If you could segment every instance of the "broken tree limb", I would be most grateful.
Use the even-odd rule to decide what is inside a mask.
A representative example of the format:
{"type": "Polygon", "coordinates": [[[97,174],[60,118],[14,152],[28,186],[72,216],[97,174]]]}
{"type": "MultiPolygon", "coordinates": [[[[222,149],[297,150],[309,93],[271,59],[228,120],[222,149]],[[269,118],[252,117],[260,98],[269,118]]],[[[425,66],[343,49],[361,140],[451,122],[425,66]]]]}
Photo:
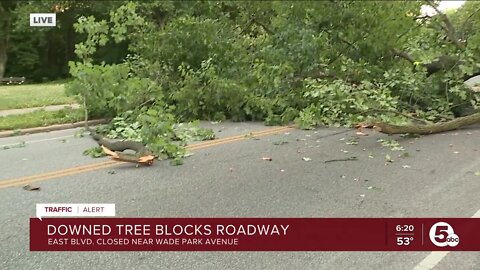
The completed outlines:
{"type": "Polygon", "coordinates": [[[408,61],[412,64],[416,63],[415,62],[415,59],[409,54],[407,52],[396,50],[398,49],[392,48],[391,47],[391,51],[394,56],[397,56],[407,60],[408,61]]]}
{"type": "MultiPolygon", "coordinates": [[[[120,151],[113,151],[103,145],[101,145],[101,147],[104,153],[111,157],[112,159],[121,161],[130,162],[140,163],[150,165],[152,165],[155,158],[156,157],[146,152],[142,154],[135,154],[135,155],[123,153],[120,151]]],[[[129,149],[131,148],[127,148],[124,150],[129,149]]]]}
{"type": "Polygon", "coordinates": [[[137,142],[128,140],[126,141],[115,141],[109,140],[97,133],[89,127],[88,116],[88,109],[86,101],[87,99],[85,95],[83,95],[84,111],[84,124],[85,130],[89,131],[91,136],[101,147],[104,153],[110,156],[112,159],[122,161],[139,163],[148,165],[152,165],[155,157],[147,148],[144,144],[137,142]],[[135,154],[122,153],[126,150],[131,150],[135,151],[135,154]]]}
{"type": "Polygon", "coordinates": [[[463,117],[459,117],[449,121],[430,124],[422,124],[398,125],[394,125],[386,123],[374,123],[374,129],[380,132],[388,134],[402,134],[406,133],[417,134],[430,134],[437,133],[454,130],[458,129],[462,127],[478,123],[480,123],[480,113],[476,113],[463,117]]]}
{"type": "MultiPolygon", "coordinates": [[[[460,64],[464,64],[465,63],[456,56],[442,55],[428,63],[424,63],[418,62],[418,64],[424,67],[427,71],[427,77],[439,71],[447,71],[460,64]]],[[[416,69],[416,65],[417,61],[409,54],[406,52],[402,51],[392,48],[390,50],[393,56],[396,56],[404,59],[414,65],[414,70],[416,69]]]]}
{"type": "Polygon", "coordinates": [[[428,0],[427,3],[430,6],[435,10],[445,24],[444,27],[442,24],[442,27],[445,31],[448,39],[458,48],[462,50],[466,49],[465,48],[465,44],[457,37],[456,31],[452,23],[446,14],[439,10],[437,5],[432,1],[428,0]]]}
{"type": "Polygon", "coordinates": [[[353,156],[352,157],[341,159],[333,159],[324,161],[324,163],[336,162],[345,161],[357,161],[358,159],[357,157],[353,156]]]}
{"type": "Polygon", "coordinates": [[[371,109],[360,114],[362,114],[362,115],[374,113],[391,113],[403,116],[404,117],[412,120],[419,123],[424,124],[431,124],[431,122],[426,122],[428,121],[418,118],[414,117],[410,114],[405,113],[400,111],[396,111],[385,109],[371,109]]]}
{"type": "Polygon", "coordinates": [[[112,159],[121,161],[130,162],[140,163],[150,165],[152,165],[155,158],[155,156],[148,150],[146,146],[139,142],[131,141],[115,141],[107,139],[102,136],[98,134],[93,130],[87,127],[90,132],[91,137],[100,145],[105,154],[109,155],[112,159]],[[124,153],[125,150],[131,150],[135,151],[135,154],[124,153]]]}

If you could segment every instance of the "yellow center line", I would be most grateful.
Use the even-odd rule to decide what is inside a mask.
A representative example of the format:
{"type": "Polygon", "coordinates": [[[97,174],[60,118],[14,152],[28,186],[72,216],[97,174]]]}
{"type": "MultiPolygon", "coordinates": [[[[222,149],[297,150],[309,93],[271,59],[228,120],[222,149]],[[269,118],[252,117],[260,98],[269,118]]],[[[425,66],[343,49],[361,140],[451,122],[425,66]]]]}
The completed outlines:
{"type": "Polygon", "coordinates": [[[116,164],[116,161],[110,160],[106,161],[97,163],[74,167],[62,170],[53,171],[51,172],[33,175],[19,178],[15,178],[10,180],[0,181],[0,186],[5,184],[9,184],[14,183],[19,180],[19,179],[29,181],[27,180],[35,181],[36,179],[54,176],[61,174],[65,174],[72,173],[81,172],[84,170],[94,168],[101,166],[116,164]]]}
{"type": "MultiPolygon", "coordinates": [[[[0,189],[5,188],[29,184],[32,183],[51,179],[78,174],[80,173],[98,170],[126,163],[112,160],[102,162],[73,167],[61,170],[53,171],[39,174],[0,181],[0,189]]],[[[233,136],[220,139],[193,144],[186,147],[189,150],[197,150],[238,141],[248,139],[252,137],[260,137],[286,131],[293,129],[290,125],[283,127],[279,127],[253,132],[246,134],[233,136]]]]}
{"type": "Polygon", "coordinates": [[[261,131],[254,132],[247,134],[240,135],[228,137],[220,139],[198,143],[191,145],[187,146],[187,149],[192,150],[200,149],[205,148],[211,146],[242,140],[251,138],[264,136],[269,135],[280,132],[287,131],[293,129],[293,127],[289,126],[285,126],[287,127],[274,128],[261,131]]]}
{"type": "Polygon", "coordinates": [[[125,163],[116,161],[112,164],[113,163],[106,163],[108,164],[102,163],[104,162],[97,164],[100,166],[95,166],[89,167],[79,170],[74,170],[66,172],[58,173],[58,171],[54,174],[42,177],[39,177],[28,179],[23,178],[11,179],[15,181],[5,184],[0,184],[0,189],[4,188],[17,186],[24,185],[41,181],[43,181],[51,179],[56,178],[73,175],[86,172],[93,171],[105,168],[107,168],[119,165],[125,163]]]}

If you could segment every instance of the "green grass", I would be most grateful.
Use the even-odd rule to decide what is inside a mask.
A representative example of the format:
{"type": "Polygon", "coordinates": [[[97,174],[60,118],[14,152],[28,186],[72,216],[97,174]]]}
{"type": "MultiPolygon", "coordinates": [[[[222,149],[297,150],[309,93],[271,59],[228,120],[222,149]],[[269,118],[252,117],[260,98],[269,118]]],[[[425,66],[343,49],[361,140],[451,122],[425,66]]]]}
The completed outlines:
{"type": "Polygon", "coordinates": [[[39,107],[50,105],[70,104],[75,103],[74,97],[67,97],[65,93],[64,84],[65,81],[58,81],[54,82],[39,84],[13,85],[4,85],[0,86],[0,110],[39,107]]]}
{"type": "Polygon", "coordinates": [[[82,121],[83,119],[83,109],[76,109],[66,108],[59,111],[50,111],[40,110],[25,114],[19,115],[12,115],[0,117],[0,131],[21,129],[28,128],[46,126],[56,124],[70,123],[82,121]]]}

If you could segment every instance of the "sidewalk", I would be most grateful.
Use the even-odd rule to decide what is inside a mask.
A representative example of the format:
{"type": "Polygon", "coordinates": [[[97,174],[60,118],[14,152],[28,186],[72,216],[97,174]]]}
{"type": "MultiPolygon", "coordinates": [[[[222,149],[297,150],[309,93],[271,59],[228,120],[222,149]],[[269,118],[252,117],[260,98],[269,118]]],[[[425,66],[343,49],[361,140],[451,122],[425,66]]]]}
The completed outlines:
{"type": "Polygon", "coordinates": [[[18,109],[0,110],[0,117],[4,116],[13,115],[25,114],[28,113],[43,109],[47,111],[56,111],[64,109],[66,107],[71,107],[72,109],[76,109],[80,108],[80,105],[76,104],[65,104],[63,105],[53,105],[41,107],[37,107],[29,108],[18,109]]]}

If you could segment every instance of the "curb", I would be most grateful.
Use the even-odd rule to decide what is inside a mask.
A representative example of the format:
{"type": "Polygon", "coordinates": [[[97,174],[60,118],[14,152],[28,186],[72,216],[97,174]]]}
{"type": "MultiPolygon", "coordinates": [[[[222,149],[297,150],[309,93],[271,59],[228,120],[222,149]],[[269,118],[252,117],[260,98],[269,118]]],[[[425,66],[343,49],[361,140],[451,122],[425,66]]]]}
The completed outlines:
{"type": "MultiPolygon", "coordinates": [[[[70,129],[79,127],[83,127],[85,126],[85,122],[83,120],[82,122],[78,122],[65,124],[58,124],[49,126],[41,127],[30,128],[18,130],[13,130],[0,132],[0,138],[10,137],[15,136],[31,134],[46,132],[61,130],[70,129]]],[[[92,120],[88,121],[88,125],[96,125],[108,123],[111,120],[103,119],[99,119],[95,120],[92,120]]]]}

